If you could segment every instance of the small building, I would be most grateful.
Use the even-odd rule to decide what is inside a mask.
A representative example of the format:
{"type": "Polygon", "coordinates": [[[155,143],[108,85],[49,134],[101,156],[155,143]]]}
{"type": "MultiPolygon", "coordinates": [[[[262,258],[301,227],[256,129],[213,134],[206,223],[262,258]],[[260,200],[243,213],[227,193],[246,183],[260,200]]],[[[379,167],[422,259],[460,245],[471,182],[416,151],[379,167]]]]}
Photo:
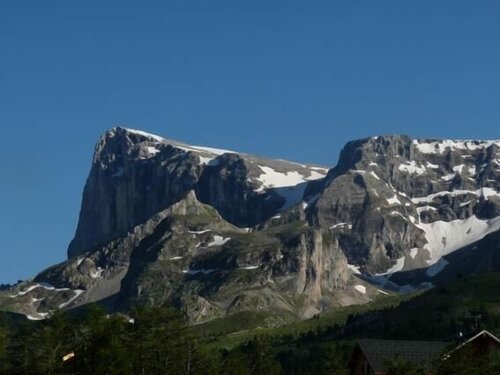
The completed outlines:
{"type": "Polygon", "coordinates": [[[418,366],[424,370],[427,374],[432,375],[432,365],[437,360],[450,360],[456,355],[465,350],[470,350],[477,355],[482,355],[486,354],[491,350],[500,349],[500,339],[484,329],[483,331],[469,336],[469,338],[463,338],[461,343],[429,341],[385,340],[365,339],[359,340],[351,355],[348,366],[350,371],[350,375],[397,375],[388,373],[387,366],[388,362],[398,357],[404,361],[418,366]]]}
{"type": "Polygon", "coordinates": [[[500,339],[488,331],[484,330],[480,332],[471,336],[463,342],[454,348],[449,352],[444,355],[444,361],[458,354],[463,350],[469,350],[478,355],[485,354],[492,350],[496,349],[500,349],[500,339]]]}
{"type": "Polygon", "coordinates": [[[415,364],[426,370],[430,369],[434,360],[441,355],[450,344],[445,342],[425,341],[387,340],[364,339],[359,340],[351,355],[349,363],[350,375],[389,375],[386,368],[387,362],[398,357],[405,361],[415,364]]]}

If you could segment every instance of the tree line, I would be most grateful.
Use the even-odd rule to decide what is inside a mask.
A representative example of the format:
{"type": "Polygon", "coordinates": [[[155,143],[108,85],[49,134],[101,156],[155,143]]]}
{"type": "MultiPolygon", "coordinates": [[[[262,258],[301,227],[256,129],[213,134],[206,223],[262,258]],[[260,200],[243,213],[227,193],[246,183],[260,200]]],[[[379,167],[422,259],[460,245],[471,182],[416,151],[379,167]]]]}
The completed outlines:
{"type": "Polygon", "coordinates": [[[343,375],[345,362],[336,355],[336,345],[330,347],[322,345],[314,348],[313,359],[305,366],[300,367],[296,359],[304,355],[304,348],[293,349],[293,353],[276,346],[273,336],[257,336],[244,343],[232,348],[213,348],[197,331],[188,326],[177,310],[167,307],[142,307],[134,309],[128,316],[118,314],[107,315],[103,309],[93,305],[81,316],[58,311],[47,321],[12,323],[0,318],[0,375],[33,374],[89,374],[94,375],[117,374],[132,375],[166,374],[205,375],[218,374],[275,375],[287,373],[294,374],[311,373],[309,369],[314,368],[316,374],[331,373],[343,375]]]}

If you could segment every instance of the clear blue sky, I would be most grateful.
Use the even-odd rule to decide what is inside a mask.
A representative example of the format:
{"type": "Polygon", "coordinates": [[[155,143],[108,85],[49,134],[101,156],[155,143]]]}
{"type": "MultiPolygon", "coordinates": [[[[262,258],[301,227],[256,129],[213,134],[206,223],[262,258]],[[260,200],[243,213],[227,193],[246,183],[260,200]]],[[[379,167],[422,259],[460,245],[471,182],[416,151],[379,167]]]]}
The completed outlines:
{"type": "Polygon", "coordinates": [[[0,282],[10,282],[33,275],[45,267],[63,260],[76,226],[83,186],[88,173],[94,144],[102,132],[119,123],[191,143],[222,147],[272,157],[334,165],[341,146],[350,139],[379,134],[404,133],[417,137],[500,138],[500,5],[499,1],[421,0],[301,0],[210,0],[152,1],[0,0],[0,282]]]}

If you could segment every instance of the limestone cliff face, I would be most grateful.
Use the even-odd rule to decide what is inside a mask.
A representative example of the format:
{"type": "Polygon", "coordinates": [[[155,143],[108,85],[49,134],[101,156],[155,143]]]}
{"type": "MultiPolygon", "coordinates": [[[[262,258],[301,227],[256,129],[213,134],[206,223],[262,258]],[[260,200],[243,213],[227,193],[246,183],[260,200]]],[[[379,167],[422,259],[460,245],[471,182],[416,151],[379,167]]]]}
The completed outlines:
{"type": "MultiPolygon", "coordinates": [[[[500,201],[500,142],[415,140],[405,136],[391,136],[365,139],[348,143],[341,153],[339,163],[315,189],[318,198],[308,210],[308,217],[313,225],[336,232],[341,247],[351,264],[360,266],[368,274],[383,273],[395,264],[396,260],[405,258],[406,269],[422,267],[433,262],[437,249],[427,249],[431,245],[435,247],[436,238],[429,232],[439,228],[431,223],[444,222],[439,241],[450,243],[453,233],[446,229],[463,226],[462,230],[473,232],[476,218],[485,227],[491,224],[486,221],[498,217],[500,201]],[[416,256],[417,252],[421,255],[420,260],[416,256]]],[[[477,239],[471,234],[470,241],[477,239]]]]}
{"type": "Polygon", "coordinates": [[[92,249],[123,234],[133,226],[144,221],[152,215],[176,201],[198,181],[201,170],[196,156],[182,151],[167,144],[159,144],[155,139],[139,133],[131,133],[121,128],[113,129],[102,136],[95,150],[91,171],[84,189],[81,212],[75,236],[67,251],[70,257],[92,249]]]}
{"type": "Polygon", "coordinates": [[[272,311],[305,318],[337,306],[369,302],[384,293],[403,293],[443,283],[461,273],[500,269],[495,243],[500,229],[500,141],[415,140],[405,136],[382,136],[350,142],[342,150],[337,167],[331,169],[257,157],[231,151],[188,145],[139,131],[114,127],[101,137],[96,147],[91,170],[85,187],[78,226],[68,251],[69,259],[40,273],[35,279],[0,291],[0,308],[21,312],[36,319],[42,319],[58,308],[70,308],[99,300],[112,310],[125,310],[136,304],[171,304],[180,308],[192,322],[198,322],[247,310],[272,311]]]}
{"type": "MultiPolygon", "coordinates": [[[[194,189],[202,202],[209,204],[216,208],[225,219],[241,227],[250,227],[269,218],[287,203],[287,196],[273,189],[273,182],[279,184],[282,176],[288,177],[294,187],[296,180],[303,181],[305,190],[306,180],[321,178],[327,171],[323,168],[314,168],[283,161],[271,161],[229,151],[187,145],[142,132],[123,128],[113,128],[102,136],[95,149],[91,171],[85,185],[79,221],[75,236],[67,250],[70,257],[80,254],[124,234],[131,228],[180,199],[188,191],[194,189]],[[271,177],[271,182],[259,180],[260,176],[271,177]]],[[[303,196],[296,194],[295,200],[300,201],[303,196]]]]}

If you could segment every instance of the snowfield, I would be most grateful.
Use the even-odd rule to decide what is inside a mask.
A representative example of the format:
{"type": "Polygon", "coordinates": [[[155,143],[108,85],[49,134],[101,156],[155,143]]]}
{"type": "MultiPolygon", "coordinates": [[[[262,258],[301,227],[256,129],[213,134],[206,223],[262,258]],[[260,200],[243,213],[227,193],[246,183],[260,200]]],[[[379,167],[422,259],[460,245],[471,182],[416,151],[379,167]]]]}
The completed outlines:
{"type": "Polygon", "coordinates": [[[450,222],[438,221],[429,224],[421,223],[414,224],[424,231],[427,243],[424,247],[429,253],[430,259],[426,262],[430,265],[437,263],[442,257],[470,244],[480,240],[490,233],[500,230],[500,217],[488,220],[482,220],[473,215],[467,219],[461,220],[455,220],[450,222]]]}

